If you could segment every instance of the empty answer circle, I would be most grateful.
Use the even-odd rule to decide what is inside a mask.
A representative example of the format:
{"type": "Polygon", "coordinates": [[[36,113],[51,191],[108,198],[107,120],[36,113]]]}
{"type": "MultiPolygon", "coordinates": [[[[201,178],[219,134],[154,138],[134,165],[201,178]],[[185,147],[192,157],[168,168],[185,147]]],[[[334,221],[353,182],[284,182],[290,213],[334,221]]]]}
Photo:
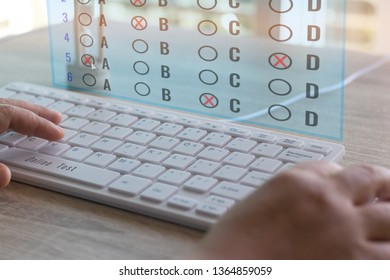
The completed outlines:
{"type": "Polygon", "coordinates": [[[205,10],[209,10],[214,9],[217,5],[217,0],[197,0],[198,6],[203,9],[205,10]]]}
{"type": "Polygon", "coordinates": [[[290,110],[286,107],[282,105],[273,105],[269,108],[268,112],[271,117],[275,120],[280,121],[288,121],[291,117],[292,115],[290,110]]]}
{"type": "Polygon", "coordinates": [[[89,35],[85,34],[80,37],[80,43],[85,47],[91,47],[93,45],[94,41],[92,37],[89,35]]]}
{"type": "Polygon", "coordinates": [[[274,40],[280,42],[284,42],[288,41],[292,38],[293,34],[293,32],[291,28],[285,25],[281,24],[277,24],[277,25],[272,26],[269,31],[269,36],[274,40]]]}
{"type": "Polygon", "coordinates": [[[132,46],[135,52],[136,51],[138,53],[146,53],[148,51],[149,47],[147,42],[141,39],[136,39],[138,40],[133,41],[132,46]]]}
{"type": "Polygon", "coordinates": [[[136,84],[135,83],[134,89],[138,95],[143,96],[147,96],[149,95],[151,91],[149,86],[146,83],[140,82],[136,84]]]}
{"type": "Polygon", "coordinates": [[[271,9],[273,11],[277,13],[286,13],[292,10],[292,9],[294,5],[292,1],[293,0],[270,0],[269,2],[269,6],[271,9]]]}
{"type": "Polygon", "coordinates": [[[217,83],[218,81],[218,76],[214,71],[210,70],[204,70],[200,72],[199,77],[200,81],[207,85],[213,85],[217,83]]]}
{"type": "Polygon", "coordinates": [[[96,79],[93,75],[89,74],[85,74],[83,77],[83,81],[86,85],[91,87],[96,85],[96,79]]]}
{"type": "Polygon", "coordinates": [[[203,20],[205,21],[201,21],[198,25],[198,31],[202,34],[206,36],[211,36],[217,33],[218,29],[217,25],[213,21],[207,20],[203,20]]]}
{"type": "Polygon", "coordinates": [[[269,84],[269,88],[271,92],[275,94],[280,96],[284,96],[290,94],[292,91],[292,87],[290,83],[282,79],[273,79],[269,84]]]}
{"type": "Polygon", "coordinates": [[[92,22],[92,18],[89,14],[85,13],[83,13],[79,15],[78,19],[80,24],[84,26],[89,26],[92,22]]]}
{"type": "Polygon", "coordinates": [[[199,49],[198,53],[201,58],[202,59],[206,61],[213,61],[217,59],[218,57],[218,52],[214,47],[208,46],[204,46],[199,49]]]}
{"type": "Polygon", "coordinates": [[[134,63],[133,67],[134,71],[140,75],[144,75],[148,74],[150,69],[147,63],[146,63],[142,61],[138,61],[134,63]]]}

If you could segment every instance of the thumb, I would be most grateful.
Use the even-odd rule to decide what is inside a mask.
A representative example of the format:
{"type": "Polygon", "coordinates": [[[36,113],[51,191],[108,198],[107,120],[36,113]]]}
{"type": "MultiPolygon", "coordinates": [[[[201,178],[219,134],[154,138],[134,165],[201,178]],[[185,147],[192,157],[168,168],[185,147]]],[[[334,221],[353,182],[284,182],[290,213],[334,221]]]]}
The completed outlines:
{"type": "Polygon", "coordinates": [[[0,163],[0,188],[5,187],[8,185],[11,179],[11,173],[7,166],[3,164],[0,163]]]}

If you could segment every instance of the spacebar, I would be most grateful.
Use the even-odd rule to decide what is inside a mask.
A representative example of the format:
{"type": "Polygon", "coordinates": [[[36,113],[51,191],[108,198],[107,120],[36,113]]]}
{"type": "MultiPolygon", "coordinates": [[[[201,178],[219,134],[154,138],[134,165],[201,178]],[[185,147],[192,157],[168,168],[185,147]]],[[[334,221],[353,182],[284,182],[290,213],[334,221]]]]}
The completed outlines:
{"type": "Polygon", "coordinates": [[[119,173],[67,160],[59,158],[23,150],[16,148],[12,148],[0,153],[0,160],[4,163],[13,166],[35,171],[56,177],[64,178],[72,181],[76,181],[97,187],[104,187],[121,175],[119,173]]]}

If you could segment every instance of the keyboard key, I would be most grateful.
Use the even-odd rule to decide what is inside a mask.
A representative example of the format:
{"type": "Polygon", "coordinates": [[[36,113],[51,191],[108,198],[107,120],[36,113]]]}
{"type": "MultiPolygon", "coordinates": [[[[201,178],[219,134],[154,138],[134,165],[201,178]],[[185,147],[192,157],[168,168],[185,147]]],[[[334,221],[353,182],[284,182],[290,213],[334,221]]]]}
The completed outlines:
{"type": "Polygon", "coordinates": [[[178,208],[184,210],[190,210],[194,208],[197,204],[197,200],[192,199],[184,196],[175,195],[168,200],[167,204],[168,206],[178,208]]]}
{"type": "Polygon", "coordinates": [[[229,152],[228,150],[215,147],[208,147],[198,154],[198,157],[203,159],[220,162],[221,161],[229,154],[229,152]]]}
{"type": "Polygon", "coordinates": [[[138,131],[130,135],[126,140],[133,143],[141,145],[146,145],[148,144],[156,138],[156,135],[151,133],[138,131]]]}
{"type": "Polygon", "coordinates": [[[223,215],[227,210],[227,208],[214,205],[207,203],[201,203],[196,209],[196,213],[212,217],[217,218],[223,215]]]}
{"type": "Polygon", "coordinates": [[[283,139],[279,139],[276,143],[278,145],[280,145],[284,147],[291,148],[296,148],[298,149],[303,147],[304,146],[304,142],[300,140],[293,139],[287,138],[281,138],[283,139]]]}
{"type": "Polygon", "coordinates": [[[28,137],[26,136],[16,132],[11,131],[0,135],[0,143],[9,146],[14,146],[28,137]]]}
{"type": "Polygon", "coordinates": [[[74,130],[67,129],[63,129],[64,133],[64,137],[60,140],[60,142],[65,143],[67,142],[77,134],[78,132],[74,130]]]}
{"type": "Polygon", "coordinates": [[[240,167],[246,167],[250,165],[255,159],[255,157],[254,155],[244,154],[246,153],[233,152],[224,159],[223,162],[230,165],[234,165],[240,167]]]}
{"type": "Polygon", "coordinates": [[[174,154],[164,161],[162,164],[167,167],[176,169],[183,170],[190,166],[196,159],[194,157],[183,155],[178,154],[174,154]]]}
{"type": "Polygon", "coordinates": [[[103,169],[98,168],[59,158],[18,149],[16,148],[12,148],[1,153],[1,161],[7,164],[35,171],[57,177],[64,178],[72,182],[79,182],[85,185],[103,188],[119,177],[118,173],[103,169]]]}
{"type": "Polygon", "coordinates": [[[110,119],[108,122],[109,123],[112,125],[124,127],[128,127],[134,123],[138,120],[138,118],[130,115],[124,114],[119,114],[110,119]]]}
{"type": "Polygon", "coordinates": [[[50,105],[48,108],[61,113],[64,113],[75,106],[73,103],[71,103],[64,101],[58,101],[55,103],[50,105]]]}
{"type": "Polygon", "coordinates": [[[201,123],[200,121],[195,119],[184,117],[179,117],[176,121],[176,123],[181,125],[188,126],[196,127],[197,126],[201,123]]]}
{"type": "Polygon", "coordinates": [[[83,118],[87,116],[96,110],[94,108],[82,105],[77,105],[79,106],[74,107],[71,109],[67,111],[67,115],[77,117],[83,118]]]}
{"type": "Polygon", "coordinates": [[[184,127],[180,125],[168,123],[164,123],[155,129],[154,132],[161,135],[168,136],[172,137],[176,135],[183,130],[184,127]]]}
{"type": "Polygon", "coordinates": [[[90,147],[93,143],[97,141],[99,138],[98,136],[85,133],[79,133],[81,134],[77,134],[76,136],[69,140],[69,143],[74,146],[86,147],[90,147]]]}
{"type": "Polygon", "coordinates": [[[133,171],[133,175],[154,180],[166,170],[165,168],[158,165],[151,164],[147,163],[146,163],[144,164],[143,164],[135,170],[133,171]]]}
{"type": "Polygon", "coordinates": [[[16,146],[21,149],[24,149],[32,151],[36,151],[38,150],[46,144],[49,142],[47,140],[35,137],[30,137],[18,143],[16,146]]]}
{"type": "Polygon", "coordinates": [[[212,132],[221,132],[225,130],[227,126],[215,123],[207,122],[206,123],[202,123],[199,127],[201,129],[212,132]]]}
{"type": "Polygon", "coordinates": [[[191,173],[184,171],[172,169],[171,169],[167,171],[158,178],[159,181],[170,184],[177,185],[177,186],[181,185],[190,178],[191,174],[191,173]]]}
{"type": "Polygon", "coordinates": [[[97,152],[85,160],[84,162],[91,165],[103,168],[107,166],[115,160],[116,160],[116,156],[115,156],[111,154],[107,154],[99,152],[97,152]]]}
{"type": "Polygon", "coordinates": [[[12,90],[2,88],[0,91],[0,97],[3,98],[9,98],[16,94],[16,92],[12,90]]]}
{"type": "Polygon", "coordinates": [[[222,180],[237,182],[247,173],[246,169],[241,168],[227,165],[221,167],[214,175],[215,178],[222,180]]]}
{"type": "Polygon", "coordinates": [[[163,113],[157,113],[153,115],[152,118],[159,121],[164,122],[174,122],[177,118],[177,116],[169,114],[163,113]]]}
{"type": "Polygon", "coordinates": [[[5,145],[0,144],[0,152],[2,152],[8,149],[9,147],[5,145]]]}
{"type": "Polygon", "coordinates": [[[76,104],[83,105],[89,102],[90,100],[87,98],[79,96],[70,95],[65,99],[69,102],[76,103],[76,104]]]}
{"type": "Polygon", "coordinates": [[[250,169],[254,170],[271,174],[273,174],[282,166],[283,162],[279,160],[271,159],[262,157],[262,158],[257,159],[255,162],[250,165],[250,169]]]}
{"type": "Polygon", "coordinates": [[[129,175],[125,175],[121,177],[116,181],[109,186],[109,191],[117,193],[134,197],[143,191],[148,187],[151,185],[152,181],[147,179],[137,177],[129,175]]]}
{"type": "Polygon", "coordinates": [[[178,133],[177,137],[182,140],[186,140],[194,142],[199,142],[203,137],[207,135],[207,131],[193,128],[187,128],[179,134],[178,133]]]}
{"type": "Polygon", "coordinates": [[[270,174],[265,173],[256,171],[252,171],[244,177],[241,181],[243,184],[255,187],[259,187],[271,178],[272,178],[272,175],[270,174]]]}
{"type": "Polygon", "coordinates": [[[104,136],[118,140],[123,140],[127,137],[132,133],[133,133],[133,130],[129,128],[119,127],[120,126],[117,126],[110,128],[108,131],[104,132],[103,136],[104,136]]]}
{"type": "Polygon", "coordinates": [[[92,149],[98,151],[109,153],[113,151],[117,148],[122,145],[122,142],[117,140],[115,140],[108,138],[102,138],[91,146],[92,149]]]}
{"type": "Polygon", "coordinates": [[[221,196],[235,200],[242,200],[255,190],[254,188],[248,187],[233,183],[227,182],[221,182],[215,187],[211,190],[211,193],[217,195],[221,196]]]}
{"type": "Polygon", "coordinates": [[[253,149],[251,153],[257,156],[263,157],[274,158],[278,155],[283,151],[283,147],[279,145],[270,144],[266,143],[261,143],[253,149]]]}
{"type": "Polygon", "coordinates": [[[148,162],[156,164],[158,164],[162,163],[165,159],[169,157],[170,153],[169,152],[156,149],[149,149],[146,151],[138,157],[139,159],[139,160],[148,162]]]}
{"type": "Polygon", "coordinates": [[[254,140],[258,142],[268,143],[271,144],[275,142],[278,138],[275,135],[263,133],[255,133],[250,136],[250,139],[254,140]]]}
{"type": "Polygon", "coordinates": [[[202,139],[201,143],[207,145],[219,147],[223,147],[226,144],[231,140],[231,136],[223,134],[217,133],[211,133],[202,139]]]}
{"type": "Polygon", "coordinates": [[[236,138],[226,145],[225,148],[230,150],[232,151],[236,151],[240,152],[247,153],[252,150],[252,148],[256,146],[257,142],[256,141],[240,138],[236,138]]]}
{"type": "Polygon", "coordinates": [[[131,110],[131,114],[141,117],[152,117],[154,116],[154,112],[153,111],[140,108],[134,108],[131,110]]]}
{"type": "Polygon", "coordinates": [[[85,104],[92,107],[102,108],[106,108],[110,106],[111,104],[108,102],[96,99],[91,99],[93,100],[90,100],[85,104]]]}
{"type": "Polygon", "coordinates": [[[78,147],[74,147],[62,154],[62,158],[68,159],[73,161],[80,162],[82,161],[93,153],[93,151],[89,149],[78,147]]]}
{"type": "Polygon", "coordinates": [[[178,188],[166,184],[160,183],[155,183],[149,188],[141,194],[141,199],[142,199],[157,203],[161,203],[165,201],[170,197],[177,192],[178,188]]]}
{"type": "Polygon", "coordinates": [[[35,96],[30,94],[24,93],[17,93],[19,94],[12,95],[12,96],[8,98],[10,99],[17,100],[29,102],[34,99],[35,99],[35,96]]]}
{"type": "Polygon", "coordinates": [[[121,156],[132,158],[136,158],[137,157],[147,149],[143,146],[138,145],[130,143],[126,143],[128,144],[124,144],[114,151],[114,154],[121,156]]]}
{"type": "Polygon", "coordinates": [[[220,168],[221,164],[220,163],[199,159],[201,160],[197,160],[194,164],[189,167],[187,171],[191,172],[191,173],[203,175],[207,176],[211,176],[216,170],[220,168]]]}
{"type": "Polygon", "coordinates": [[[315,144],[306,144],[303,148],[303,150],[316,153],[321,154],[325,156],[330,154],[332,152],[332,148],[330,146],[315,144]]]}
{"type": "Polygon", "coordinates": [[[289,148],[281,153],[278,157],[278,159],[285,162],[296,163],[296,164],[311,161],[318,161],[323,159],[325,157],[321,154],[319,154],[311,152],[295,149],[289,148]]]}
{"type": "Polygon", "coordinates": [[[294,167],[295,166],[297,165],[292,163],[291,163],[287,163],[283,165],[282,164],[282,168],[281,166],[277,171],[277,173],[278,173],[289,170],[290,169],[294,167]]]}
{"type": "Polygon", "coordinates": [[[191,156],[196,156],[204,147],[204,145],[193,142],[187,141],[183,141],[177,146],[172,150],[177,153],[191,156]]]}
{"type": "Polygon", "coordinates": [[[229,208],[233,206],[235,204],[235,200],[229,199],[223,197],[212,195],[210,195],[205,201],[208,203],[220,206],[221,207],[229,208]]]}
{"type": "Polygon", "coordinates": [[[198,193],[205,193],[207,192],[213,187],[217,184],[218,180],[216,180],[216,179],[198,175],[197,175],[188,180],[184,185],[184,189],[190,191],[192,191],[198,193]]]}
{"type": "Polygon", "coordinates": [[[128,113],[133,109],[130,106],[118,104],[110,104],[110,105],[106,107],[109,110],[114,111],[118,113],[128,113]]]}
{"type": "Polygon", "coordinates": [[[30,101],[30,103],[41,106],[46,107],[47,107],[55,102],[55,100],[53,99],[41,96],[40,96],[30,101]]]}
{"type": "Polygon", "coordinates": [[[61,123],[61,127],[73,130],[79,130],[84,126],[90,122],[88,120],[74,117],[70,117],[72,118],[69,118],[63,122],[61,123]]]}
{"type": "Polygon", "coordinates": [[[249,130],[236,127],[228,127],[224,132],[229,135],[237,137],[242,137],[246,138],[250,136],[251,135],[251,131],[249,130]]]}
{"type": "Polygon", "coordinates": [[[149,119],[141,119],[132,125],[131,128],[135,130],[139,130],[149,132],[151,132],[159,126],[160,126],[160,122],[155,120],[149,119]]]}
{"type": "Polygon", "coordinates": [[[98,135],[102,135],[106,130],[110,129],[110,125],[105,123],[95,122],[95,121],[88,124],[81,129],[82,132],[85,132],[91,134],[98,135]]]}
{"type": "Polygon", "coordinates": [[[126,158],[120,158],[110,165],[109,164],[108,169],[122,173],[129,173],[136,169],[141,163],[139,161],[126,158]]]}
{"type": "Polygon", "coordinates": [[[160,136],[150,143],[149,145],[151,148],[155,148],[163,150],[170,150],[177,145],[180,141],[179,139],[164,136],[160,136]]]}
{"type": "Polygon", "coordinates": [[[116,113],[112,111],[109,111],[104,109],[100,109],[96,111],[95,111],[87,117],[89,120],[92,120],[100,122],[107,122],[107,121],[117,115],[116,114],[116,113]]]}

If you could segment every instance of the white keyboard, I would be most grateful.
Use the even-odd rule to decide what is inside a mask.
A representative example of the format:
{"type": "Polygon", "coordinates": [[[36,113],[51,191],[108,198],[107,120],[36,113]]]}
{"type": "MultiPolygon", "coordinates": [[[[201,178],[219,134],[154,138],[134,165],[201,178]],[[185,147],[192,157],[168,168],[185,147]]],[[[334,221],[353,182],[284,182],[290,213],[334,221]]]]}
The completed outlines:
{"type": "Polygon", "coordinates": [[[12,83],[0,89],[0,97],[24,100],[47,107],[60,112],[65,116],[61,124],[65,131],[65,138],[59,142],[51,142],[10,131],[0,134],[0,160],[11,168],[14,180],[23,182],[166,220],[205,230],[214,223],[233,205],[248,196],[272,176],[299,163],[319,160],[340,161],[344,153],[343,145],[283,134],[195,116],[120,102],[83,94],[23,83],[12,83]]]}

